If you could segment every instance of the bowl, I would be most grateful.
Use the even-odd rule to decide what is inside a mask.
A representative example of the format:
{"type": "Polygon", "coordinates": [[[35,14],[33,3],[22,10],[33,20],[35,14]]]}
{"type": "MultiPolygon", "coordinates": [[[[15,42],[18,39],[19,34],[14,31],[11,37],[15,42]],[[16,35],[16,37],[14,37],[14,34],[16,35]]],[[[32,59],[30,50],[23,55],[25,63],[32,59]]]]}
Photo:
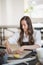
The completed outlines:
{"type": "Polygon", "coordinates": [[[43,64],[43,48],[38,48],[36,49],[38,60],[41,61],[39,62],[43,64]]]}

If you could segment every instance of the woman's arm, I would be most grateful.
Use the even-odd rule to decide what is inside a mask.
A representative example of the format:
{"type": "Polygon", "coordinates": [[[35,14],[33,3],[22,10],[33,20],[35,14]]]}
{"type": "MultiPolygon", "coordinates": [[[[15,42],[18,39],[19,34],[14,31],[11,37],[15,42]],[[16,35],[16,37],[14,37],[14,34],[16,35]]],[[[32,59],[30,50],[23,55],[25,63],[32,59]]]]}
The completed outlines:
{"type": "Polygon", "coordinates": [[[6,48],[8,53],[11,53],[12,51],[9,43],[7,39],[4,43],[4,44],[6,48]]]}
{"type": "Polygon", "coordinates": [[[23,50],[28,49],[28,50],[31,49],[33,50],[40,47],[38,44],[33,44],[35,45],[29,45],[27,46],[25,45],[21,47],[23,50]]]}
{"type": "Polygon", "coordinates": [[[16,53],[21,54],[22,54],[24,50],[36,50],[34,49],[39,48],[41,47],[37,44],[33,44],[35,45],[31,45],[25,46],[27,45],[21,46],[21,47],[17,49],[16,53]]]}
{"type": "Polygon", "coordinates": [[[8,52],[10,53],[13,52],[11,46],[11,44],[17,44],[18,38],[19,40],[19,33],[17,31],[16,34],[15,32],[13,36],[8,38],[9,39],[5,41],[5,47],[6,47],[8,52]]]}

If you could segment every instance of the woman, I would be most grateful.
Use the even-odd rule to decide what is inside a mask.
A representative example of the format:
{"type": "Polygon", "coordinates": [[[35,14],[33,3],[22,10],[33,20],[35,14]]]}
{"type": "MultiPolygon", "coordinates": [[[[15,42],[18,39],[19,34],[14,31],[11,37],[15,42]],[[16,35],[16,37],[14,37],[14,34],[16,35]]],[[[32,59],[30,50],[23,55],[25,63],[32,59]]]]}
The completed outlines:
{"type": "Polygon", "coordinates": [[[17,50],[17,53],[21,53],[23,50],[25,50],[25,49],[32,49],[33,50],[40,47],[41,45],[40,45],[40,39],[42,38],[38,36],[41,36],[39,31],[38,31],[38,34],[35,37],[34,34],[36,31],[33,31],[32,22],[31,22],[31,19],[28,16],[24,16],[21,18],[21,20],[20,20],[20,30],[21,30],[20,34],[19,33],[15,33],[13,37],[8,39],[8,41],[6,41],[5,46],[6,46],[6,48],[7,48],[8,52],[11,52],[11,49],[9,43],[16,43],[17,42],[20,45],[20,48],[17,50]],[[17,41],[15,42],[15,41],[17,41]]]}

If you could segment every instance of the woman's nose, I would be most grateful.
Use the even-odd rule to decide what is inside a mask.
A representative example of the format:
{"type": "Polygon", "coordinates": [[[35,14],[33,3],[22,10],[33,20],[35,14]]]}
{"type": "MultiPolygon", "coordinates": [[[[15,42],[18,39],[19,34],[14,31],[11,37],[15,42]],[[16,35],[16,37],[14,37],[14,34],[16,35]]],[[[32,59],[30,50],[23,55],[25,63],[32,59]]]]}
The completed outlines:
{"type": "Polygon", "coordinates": [[[24,25],[22,27],[24,30],[24,25]]]}

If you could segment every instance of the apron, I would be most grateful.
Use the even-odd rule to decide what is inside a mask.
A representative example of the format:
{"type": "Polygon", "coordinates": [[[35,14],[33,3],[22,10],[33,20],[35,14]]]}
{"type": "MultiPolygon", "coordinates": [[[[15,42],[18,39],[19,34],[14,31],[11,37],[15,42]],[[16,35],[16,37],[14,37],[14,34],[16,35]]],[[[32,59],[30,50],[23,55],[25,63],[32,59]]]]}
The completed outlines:
{"type": "Polygon", "coordinates": [[[29,45],[29,42],[22,42],[22,44],[20,44],[20,46],[29,45]]]}

